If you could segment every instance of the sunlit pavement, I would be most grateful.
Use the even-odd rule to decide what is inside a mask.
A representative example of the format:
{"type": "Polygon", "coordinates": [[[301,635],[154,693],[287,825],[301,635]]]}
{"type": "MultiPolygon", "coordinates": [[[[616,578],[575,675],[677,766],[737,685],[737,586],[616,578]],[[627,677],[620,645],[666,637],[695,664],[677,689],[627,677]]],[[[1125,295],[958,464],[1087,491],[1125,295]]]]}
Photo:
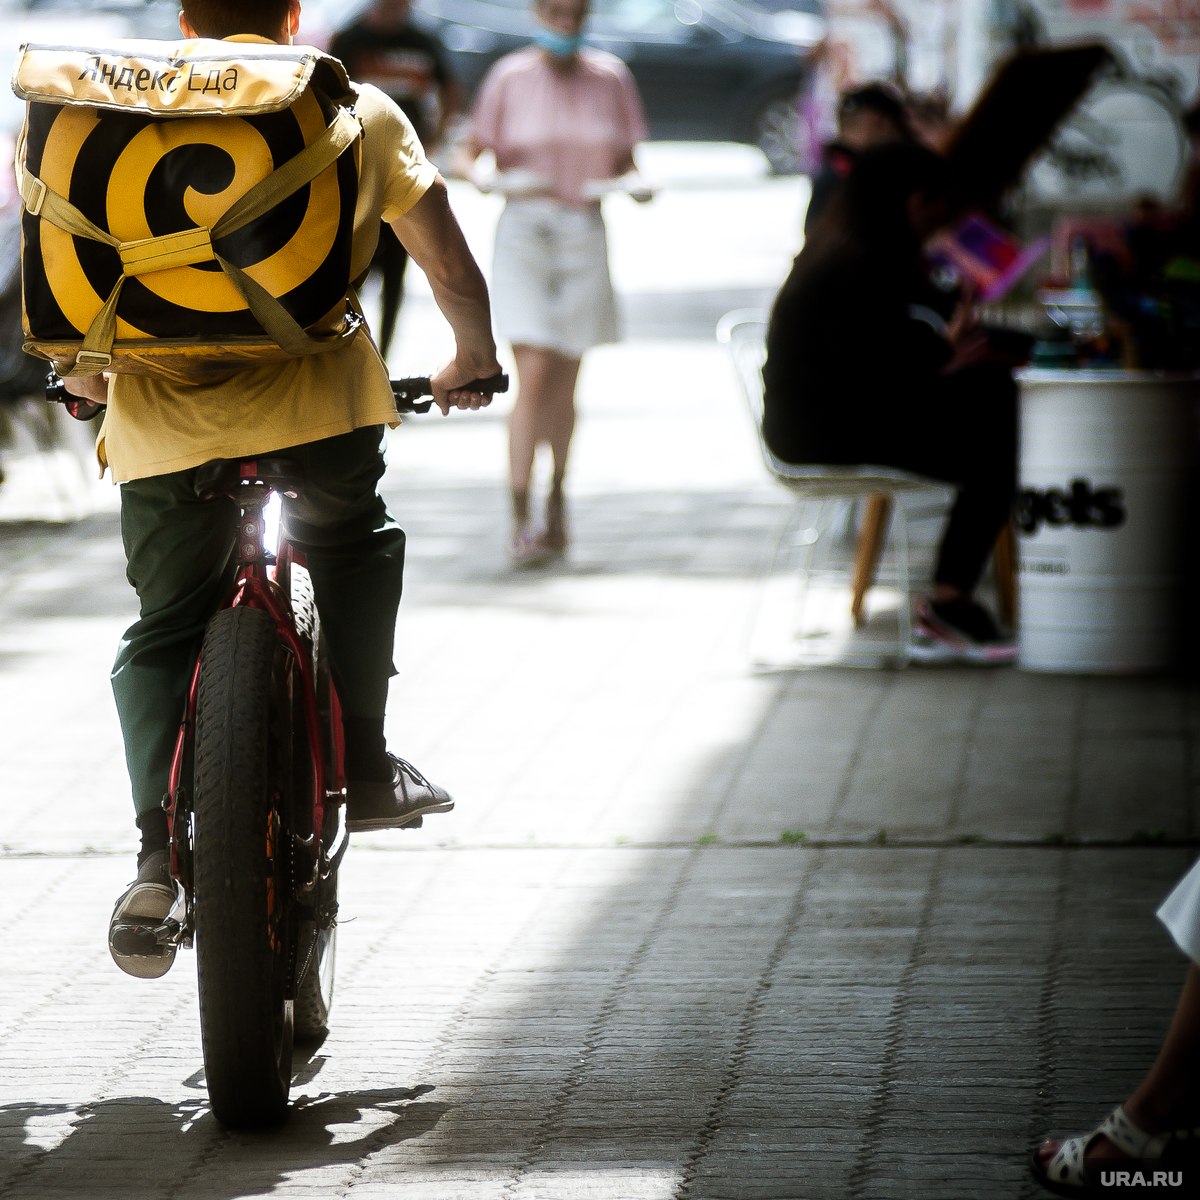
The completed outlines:
{"type": "MultiPolygon", "coordinates": [[[[294,1114],[281,1132],[225,1134],[206,1111],[191,955],[156,984],[129,979],[111,964],[103,940],[110,904],[131,873],[134,829],[106,669],[134,609],[111,511],[67,527],[14,523],[0,529],[0,728],[3,739],[0,881],[0,1195],[132,1199],[252,1196],[642,1198],[1025,1197],[1024,1151],[1047,1128],[1088,1128],[1134,1084],[1161,1036],[1184,970],[1151,913],[1193,853],[1180,843],[1195,832],[1195,697],[1172,681],[1051,678],[1006,671],[752,673],[747,637],[788,502],[765,478],[725,353],[711,338],[715,311],[764,303],[795,248],[803,185],[738,179],[723,189],[679,189],[644,210],[614,203],[609,222],[630,340],[588,357],[570,492],[574,545],[566,563],[514,574],[505,559],[504,410],[411,420],[390,437],[387,496],[410,537],[389,742],[457,795],[458,809],[418,832],[361,836],[343,870],[337,994],[330,1038],[297,1060],[294,1114]]],[[[397,375],[435,366],[446,338],[415,279],[391,367],[397,375]]],[[[495,202],[456,191],[456,205],[484,259],[495,202]]],[[[680,178],[743,168],[716,152],[674,163],[680,178]]]]}

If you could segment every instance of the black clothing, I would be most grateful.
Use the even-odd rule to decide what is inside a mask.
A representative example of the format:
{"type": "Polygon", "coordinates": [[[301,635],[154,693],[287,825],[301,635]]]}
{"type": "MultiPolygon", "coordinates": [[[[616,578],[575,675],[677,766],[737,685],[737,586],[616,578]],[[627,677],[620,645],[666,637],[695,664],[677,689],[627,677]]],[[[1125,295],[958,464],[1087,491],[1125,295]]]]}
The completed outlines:
{"type": "Polygon", "coordinates": [[[986,365],[944,376],[939,372],[952,356],[951,344],[934,328],[940,324],[939,300],[919,271],[914,238],[890,255],[839,232],[830,243],[800,256],[776,301],[768,333],[763,434],[773,454],[789,463],[889,465],[956,484],[960,490],[940,550],[935,580],[972,591],[998,534],[1011,511],[1016,476],[1016,389],[1008,367],[986,365]]]}
{"type": "Polygon", "coordinates": [[[839,461],[823,457],[862,431],[864,422],[890,435],[895,427],[907,425],[928,388],[952,354],[949,343],[927,321],[913,317],[910,306],[932,307],[931,289],[913,263],[880,263],[877,257],[843,236],[834,243],[800,255],[776,299],[768,332],[768,355],[763,374],[766,391],[764,433],[777,456],[793,462],[839,461]]]}
{"type": "Polygon", "coordinates": [[[0,212],[0,404],[11,401],[20,401],[30,396],[42,393],[49,364],[23,352],[24,335],[22,317],[21,226],[21,205],[14,205],[0,212]]]}
{"type": "Polygon", "coordinates": [[[379,241],[369,269],[380,271],[381,280],[381,311],[377,342],[382,357],[386,360],[394,333],[402,296],[404,279],[409,256],[406,249],[396,236],[391,226],[385,222],[381,225],[379,241]]]}
{"type": "Polygon", "coordinates": [[[397,32],[381,33],[359,21],[340,31],[332,41],[330,53],[342,61],[353,80],[375,85],[396,101],[412,122],[421,141],[426,143],[434,132],[438,91],[451,77],[445,61],[444,49],[437,38],[411,25],[397,32]]]}
{"type": "Polygon", "coordinates": [[[139,869],[151,855],[167,849],[170,843],[169,823],[167,813],[160,807],[152,809],[138,817],[136,822],[141,836],[141,844],[137,858],[137,864],[139,869]]]}
{"type": "Polygon", "coordinates": [[[1005,640],[995,622],[987,610],[973,601],[965,598],[958,598],[952,600],[930,603],[927,610],[930,616],[977,645],[998,642],[1005,640]]]}
{"type": "MultiPolygon", "coordinates": [[[[409,118],[423,144],[428,146],[436,131],[440,89],[451,79],[440,40],[410,24],[397,32],[384,33],[371,29],[361,20],[340,31],[332,41],[330,53],[342,61],[353,80],[376,85],[396,102],[409,118]]],[[[381,271],[383,295],[378,344],[385,361],[394,332],[408,259],[408,252],[385,222],[370,268],[381,271]]]]}
{"type": "Polygon", "coordinates": [[[390,782],[393,773],[391,763],[387,753],[383,718],[343,716],[344,748],[344,770],[346,778],[358,781],[390,782]]]}
{"type": "Polygon", "coordinates": [[[810,199],[804,218],[804,233],[808,235],[814,222],[826,208],[851,170],[856,156],[854,151],[845,145],[836,142],[823,147],[821,170],[812,179],[810,199]]]}

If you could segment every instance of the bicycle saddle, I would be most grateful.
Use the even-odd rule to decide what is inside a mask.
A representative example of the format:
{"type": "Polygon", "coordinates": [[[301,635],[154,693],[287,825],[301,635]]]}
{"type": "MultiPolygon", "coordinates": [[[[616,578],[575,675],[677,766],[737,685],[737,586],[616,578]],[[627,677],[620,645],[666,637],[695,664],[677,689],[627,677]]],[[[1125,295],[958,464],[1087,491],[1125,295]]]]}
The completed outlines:
{"type": "Polygon", "coordinates": [[[288,458],[268,456],[255,458],[225,459],[212,460],[197,468],[193,485],[195,493],[200,499],[207,500],[235,491],[243,482],[249,485],[259,484],[273,489],[291,498],[295,498],[304,482],[304,470],[300,464],[288,458]]]}

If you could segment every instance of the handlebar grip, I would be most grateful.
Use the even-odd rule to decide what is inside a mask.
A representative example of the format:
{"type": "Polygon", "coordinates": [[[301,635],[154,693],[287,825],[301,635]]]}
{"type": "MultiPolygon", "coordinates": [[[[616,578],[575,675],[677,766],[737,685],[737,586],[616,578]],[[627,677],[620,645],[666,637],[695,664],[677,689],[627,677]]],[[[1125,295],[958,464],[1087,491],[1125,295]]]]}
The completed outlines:
{"type": "Polygon", "coordinates": [[[488,378],[475,380],[454,390],[472,391],[490,395],[507,392],[509,387],[509,376],[502,372],[488,378]]]}
{"type": "Polygon", "coordinates": [[[46,401],[63,404],[70,416],[79,421],[89,421],[100,415],[105,406],[68,393],[61,378],[53,370],[47,375],[45,391],[46,401]]]}
{"type": "MultiPolygon", "coordinates": [[[[418,402],[421,397],[432,396],[432,385],[429,377],[416,377],[390,381],[398,411],[405,412],[428,413],[433,401],[418,402]]],[[[499,373],[491,377],[472,381],[454,391],[471,391],[490,395],[507,392],[509,387],[509,376],[505,373],[499,373]]]]}

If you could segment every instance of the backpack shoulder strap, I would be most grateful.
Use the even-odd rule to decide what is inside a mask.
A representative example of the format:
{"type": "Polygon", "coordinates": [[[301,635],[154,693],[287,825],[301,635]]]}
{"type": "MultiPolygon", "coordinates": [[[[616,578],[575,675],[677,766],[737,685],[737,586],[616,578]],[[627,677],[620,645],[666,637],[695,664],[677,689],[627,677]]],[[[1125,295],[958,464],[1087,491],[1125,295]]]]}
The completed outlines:
{"type": "Polygon", "coordinates": [[[112,245],[122,259],[123,270],[107,300],[87,330],[71,376],[99,374],[111,364],[111,353],[116,331],[116,306],[126,277],[215,259],[246,301],[249,310],[270,337],[289,354],[300,356],[332,349],[356,335],[360,324],[348,321],[345,332],[325,338],[311,338],[275,298],[240,269],[216,253],[212,242],[232,233],[266,213],[329,168],[362,133],[361,124],[351,111],[340,106],[334,119],[319,138],[246,192],[212,227],[178,232],[133,242],[122,242],[94,224],[76,207],[23,167],[22,147],[17,147],[17,183],[26,210],[71,234],[112,245]]]}

